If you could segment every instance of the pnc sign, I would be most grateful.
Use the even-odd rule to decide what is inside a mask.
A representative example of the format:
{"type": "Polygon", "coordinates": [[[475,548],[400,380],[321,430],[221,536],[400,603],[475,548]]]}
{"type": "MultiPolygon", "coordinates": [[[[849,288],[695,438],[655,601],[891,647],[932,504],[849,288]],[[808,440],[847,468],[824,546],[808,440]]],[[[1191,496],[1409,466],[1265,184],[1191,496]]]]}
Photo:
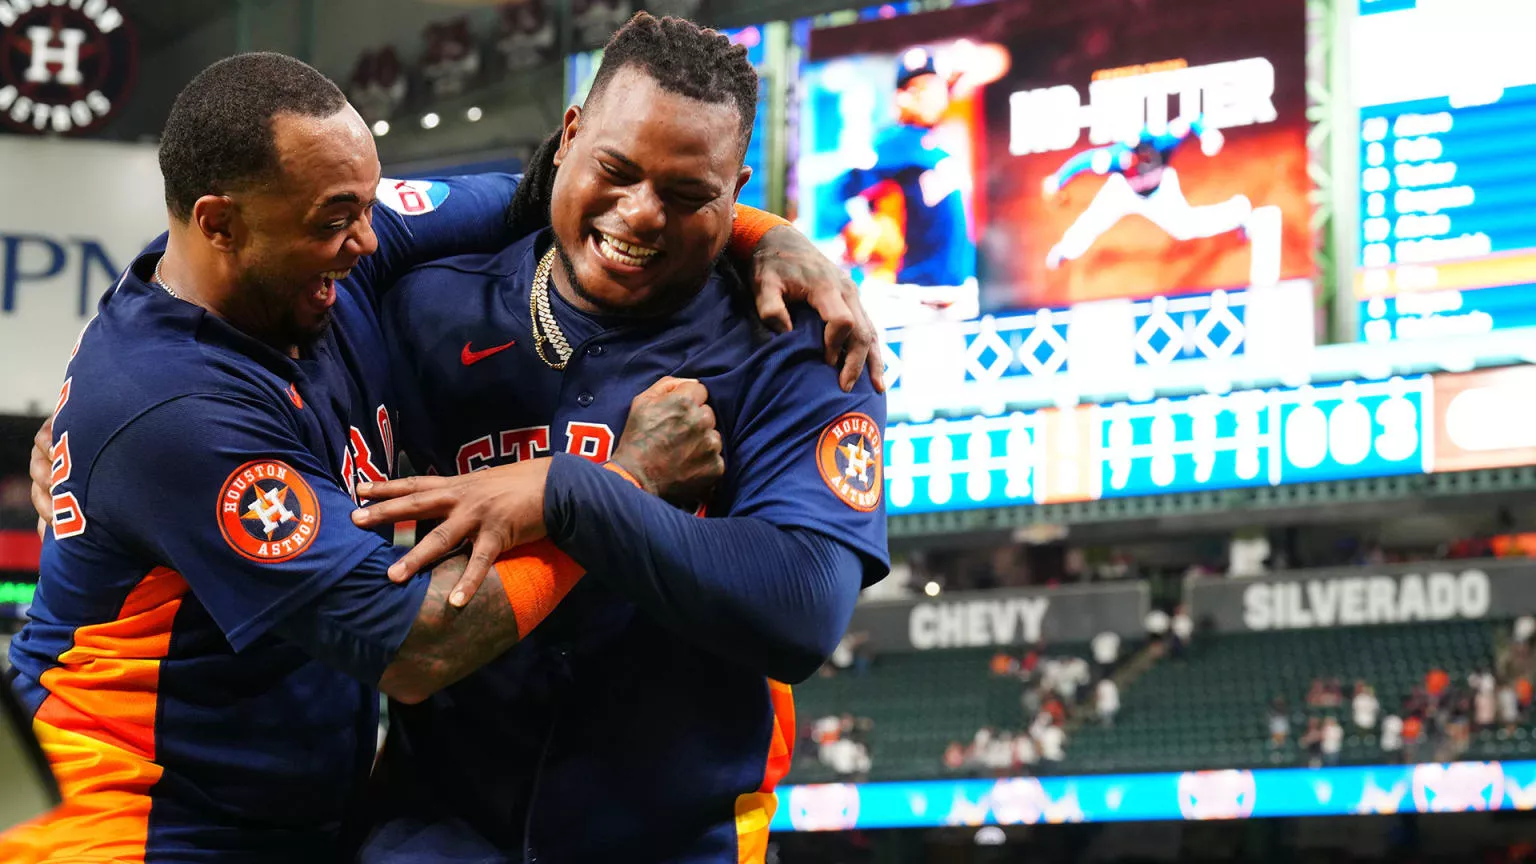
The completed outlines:
{"type": "Polygon", "coordinates": [[[82,134],[100,128],[116,111],[132,87],[137,67],[137,37],[131,25],[110,0],[0,0],[0,126],[17,132],[37,134],[82,134]]]}

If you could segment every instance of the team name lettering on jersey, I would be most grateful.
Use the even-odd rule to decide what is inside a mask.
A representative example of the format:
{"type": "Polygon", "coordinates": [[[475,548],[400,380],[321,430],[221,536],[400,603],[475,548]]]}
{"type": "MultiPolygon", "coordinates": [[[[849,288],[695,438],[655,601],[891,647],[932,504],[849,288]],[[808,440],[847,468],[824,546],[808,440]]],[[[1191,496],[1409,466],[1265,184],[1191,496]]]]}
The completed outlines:
{"type": "MultiPolygon", "coordinates": [[[[550,454],[551,429],[548,425],[517,428],[479,437],[461,446],[456,454],[455,467],[460,475],[502,464],[528,460],[550,454]]],[[[609,460],[612,453],[615,436],[608,424],[571,421],[566,424],[566,451],[600,464],[609,460]]]]}
{"type": "Polygon", "coordinates": [[[822,477],[828,486],[845,504],[861,512],[870,512],[878,507],[883,489],[883,446],[879,426],[865,414],[853,412],[843,415],[828,425],[817,441],[816,458],[822,477]]]}
{"type": "Polygon", "coordinates": [[[218,519],[223,537],[236,552],[253,561],[273,563],[289,560],[309,548],[319,527],[320,513],[316,497],[300,473],[284,462],[272,460],[259,460],[244,464],[229,476],[219,494],[218,519]]]}
{"type": "Polygon", "coordinates": [[[393,468],[393,435],[387,408],[381,404],[376,410],[376,421],[380,438],[383,443],[384,460],[377,460],[365,435],[355,426],[349,427],[348,446],[342,461],[342,474],[348,494],[355,503],[360,503],[356,491],[357,484],[364,482],[383,482],[388,480],[393,468]]]}

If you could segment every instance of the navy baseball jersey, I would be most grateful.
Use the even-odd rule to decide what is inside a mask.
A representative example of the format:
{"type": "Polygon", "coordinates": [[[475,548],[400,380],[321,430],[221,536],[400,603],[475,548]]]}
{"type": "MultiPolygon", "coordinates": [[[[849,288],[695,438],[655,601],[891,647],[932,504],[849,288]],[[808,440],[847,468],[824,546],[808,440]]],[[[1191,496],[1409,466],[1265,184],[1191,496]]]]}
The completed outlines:
{"type": "Polygon", "coordinates": [[[969,236],[965,200],[960,188],[940,188],[944,181],[940,164],[954,157],[941,148],[930,146],[926,139],[934,130],[909,124],[897,124],[877,134],[873,143],[877,162],[873,168],[852,170],[844,179],[844,198],[862,194],[884,181],[895,182],[902,191],[906,215],[905,239],[907,250],[896,278],[899,283],[923,286],[960,286],[976,275],[976,250],[969,236]]]}
{"type": "MultiPolygon", "coordinates": [[[[759,861],[773,786],[788,767],[794,720],[789,688],[701,644],[709,623],[667,616],[663,604],[636,604],[594,570],[518,648],[418,706],[394,706],[382,763],[381,818],[387,823],[362,860],[759,861]]],[[[382,305],[386,332],[395,344],[400,406],[397,433],[416,468],[449,475],[565,451],[599,462],[613,453],[633,398],[665,375],[699,379],[707,388],[724,444],[727,473],[706,505],[708,516],[752,516],[782,528],[816,531],[855,551],[866,582],[880,577],[888,566],[881,457],[884,400],[864,377],[851,395],[837,388],[837,371],[824,363],[820,320],[797,310],[797,329],[775,338],[760,326],[732,273],[720,268],[691,303],[661,320],[627,320],[582,314],[551,288],[552,309],[575,351],[563,373],[547,366],[534,352],[529,323],[530,284],[538,258],[552,241],[547,231],[494,255],[452,259],[420,268],[404,278],[382,305]]]]}
{"type": "Polygon", "coordinates": [[[69,365],[54,424],[53,529],[44,543],[39,584],[28,622],[10,648],[15,684],[60,781],[66,802],[57,814],[0,838],[0,860],[219,861],[336,861],[348,855],[342,844],[373,758],[377,734],[377,680],[414,620],[426,583],[357,594],[351,632],[337,638],[356,645],[320,662],[280,635],[288,615],[361,574],[384,587],[383,571],[398,555],[384,536],[352,525],[355,482],[388,478],[394,451],[387,356],[376,309],[377,291],[413,264],[454,251],[497,247],[507,242],[501,217],[516,179],[488,175],[445,182],[382,183],[373,223],[381,247],[338,286],[332,327],[296,359],[270,348],[150,281],[166,242],[160,238],[135,260],[82,333],[69,365]]]}

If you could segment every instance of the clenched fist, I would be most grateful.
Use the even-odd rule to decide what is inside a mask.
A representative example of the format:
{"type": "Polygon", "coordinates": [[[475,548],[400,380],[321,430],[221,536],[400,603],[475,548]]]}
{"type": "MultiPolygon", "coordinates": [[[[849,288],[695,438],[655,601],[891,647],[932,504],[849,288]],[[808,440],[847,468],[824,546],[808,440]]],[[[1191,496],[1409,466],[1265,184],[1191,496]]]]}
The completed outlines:
{"type": "Polygon", "coordinates": [[[628,419],[611,461],[628,471],[645,490],[674,504],[690,508],[703,500],[724,472],[721,437],[716,427],[714,410],[707,404],[708,390],[697,380],[666,377],[662,379],[632,400],[628,419]]]}

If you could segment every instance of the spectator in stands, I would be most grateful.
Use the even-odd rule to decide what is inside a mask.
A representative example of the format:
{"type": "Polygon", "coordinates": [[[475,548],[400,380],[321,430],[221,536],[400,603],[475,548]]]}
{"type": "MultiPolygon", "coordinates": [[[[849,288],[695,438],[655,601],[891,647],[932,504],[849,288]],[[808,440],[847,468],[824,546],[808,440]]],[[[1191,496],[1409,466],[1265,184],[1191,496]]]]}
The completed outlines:
{"type": "Polygon", "coordinates": [[[1045,701],[1043,711],[1050,716],[1056,724],[1060,725],[1065,723],[1066,717],[1066,710],[1065,706],[1059,698],[1052,696],[1045,701]]]}
{"type": "Polygon", "coordinates": [[[1177,607],[1174,615],[1171,620],[1172,652],[1175,659],[1184,659],[1191,641],[1194,628],[1193,621],[1185,606],[1181,604],[1177,607]]]}
{"type": "Polygon", "coordinates": [[[1386,716],[1382,721],[1381,727],[1380,746],[1383,752],[1389,754],[1397,754],[1402,748],[1402,734],[1404,725],[1402,719],[1395,714],[1386,716]]]}
{"type": "Polygon", "coordinates": [[[1121,641],[1119,636],[1114,632],[1106,631],[1095,636],[1091,642],[1091,650],[1095,665],[1094,673],[1096,678],[1101,678],[1109,675],[1118,659],[1121,641]]]}
{"type": "Polygon", "coordinates": [[[1512,734],[1519,719],[1520,708],[1517,691],[1513,685],[1507,682],[1498,688],[1496,696],[1499,723],[1504,725],[1506,734],[1512,734]]]}
{"type": "Polygon", "coordinates": [[[1319,768],[1322,763],[1322,751],[1323,733],[1318,716],[1308,717],[1307,729],[1300,738],[1298,742],[1306,757],[1308,766],[1312,768],[1319,768]]]}
{"type": "Polygon", "coordinates": [[[1101,679],[1096,686],[1096,705],[1101,725],[1108,728],[1113,726],[1115,716],[1120,708],[1120,698],[1117,685],[1113,678],[1107,676],[1101,679]]]}
{"type": "Polygon", "coordinates": [[[986,751],[993,737],[993,729],[984,726],[976,731],[970,746],[970,761],[979,763],[981,757],[986,751]]]}
{"type": "Polygon", "coordinates": [[[852,634],[845,634],[834,649],[827,663],[836,672],[846,671],[852,668],[854,661],[853,639],[852,634]]]}
{"type": "Polygon", "coordinates": [[[991,674],[998,677],[1008,677],[1018,675],[1020,671],[1020,665],[1018,660],[1010,654],[1004,651],[998,651],[992,657],[989,665],[991,674]]]}
{"type": "Polygon", "coordinates": [[[991,739],[986,750],[980,757],[983,766],[995,776],[1005,776],[1010,773],[1014,766],[1014,745],[1012,733],[1005,731],[991,739]]]}
{"type": "Polygon", "coordinates": [[[1149,636],[1155,641],[1160,641],[1168,632],[1171,622],[1167,613],[1154,608],[1145,618],[1144,625],[1149,636]]]}
{"type": "Polygon", "coordinates": [[[1323,707],[1326,700],[1326,687],[1321,676],[1313,679],[1305,697],[1305,704],[1310,708],[1323,707]]]}
{"type": "Polygon", "coordinates": [[[1528,712],[1531,706],[1533,694],[1533,690],[1531,682],[1527,677],[1520,677],[1515,680],[1514,685],[1521,714],[1524,715],[1528,712]]]}
{"type": "Polygon", "coordinates": [[[1342,726],[1335,717],[1330,715],[1323,721],[1321,733],[1321,754],[1323,765],[1334,766],[1338,764],[1344,736],[1344,731],[1342,726]]]}
{"type": "Polygon", "coordinates": [[[957,772],[964,768],[966,763],[966,755],[965,748],[958,742],[951,741],[943,753],[943,764],[946,770],[953,772],[957,772]]]}
{"type": "Polygon", "coordinates": [[[1437,748],[1435,757],[1436,761],[1444,762],[1456,760],[1467,748],[1470,742],[1470,717],[1472,708],[1470,694],[1460,693],[1451,701],[1444,723],[1444,737],[1437,748]]]}
{"type": "Polygon", "coordinates": [[[1402,749],[1406,760],[1410,762],[1418,762],[1419,748],[1424,735],[1424,722],[1418,714],[1411,714],[1403,721],[1401,733],[1402,749]]]}
{"type": "Polygon", "coordinates": [[[1033,738],[1028,733],[1020,733],[1014,737],[1014,760],[1016,765],[1027,770],[1037,764],[1039,760],[1039,750],[1033,738]]]}
{"type": "Polygon", "coordinates": [[[469,87],[480,71],[481,61],[479,48],[470,32],[466,17],[453,20],[429,24],[424,31],[425,48],[422,55],[421,70],[434,97],[443,98],[457,96],[469,87]]]}
{"type": "Polygon", "coordinates": [[[1060,724],[1051,721],[1034,736],[1041,756],[1045,761],[1058,762],[1064,759],[1065,734],[1060,724]]]}
{"type": "Polygon", "coordinates": [[[1360,730],[1372,730],[1376,725],[1380,709],[1380,704],[1373,689],[1363,681],[1357,681],[1352,705],[1353,723],[1360,730]]]}
{"type": "Polygon", "coordinates": [[[871,761],[867,748],[863,743],[847,738],[843,738],[822,747],[823,762],[833,769],[840,777],[858,780],[866,776],[871,768],[871,761]]]}
{"type": "Polygon", "coordinates": [[[1497,712],[1496,681],[1491,673],[1484,672],[1474,675],[1473,722],[1475,728],[1482,730],[1493,726],[1497,720],[1497,712]]]}
{"type": "Polygon", "coordinates": [[[1041,660],[1041,654],[1038,646],[1030,646],[1024,653],[1021,661],[1020,676],[1026,681],[1032,680],[1038,671],[1041,660]]]}
{"type": "Polygon", "coordinates": [[[1336,676],[1329,679],[1325,688],[1323,706],[1333,708],[1341,707],[1343,703],[1343,698],[1342,683],[1336,676]]]}
{"type": "Polygon", "coordinates": [[[868,648],[869,636],[867,632],[851,632],[844,635],[832,653],[829,663],[837,671],[852,670],[855,675],[866,674],[872,661],[872,655],[868,648]]]}
{"type": "Polygon", "coordinates": [[[1027,721],[1035,717],[1043,708],[1044,700],[1041,687],[1026,683],[1021,694],[1020,701],[1023,718],[1027,721]]]}
{"type": "Polygon", "coordinates": [[[1536,633],[1536,617],[1525,615],[1516,619],[1513,626],[1512,637],[1514,642],[1518,643],[1529,644],[1536,633]]]}
{"type": "Polygon", "coordinates": [[[1450,677],[1444,670],[1437,667],[1429,671],[1426,675],[1424,685],[1424,690],[1430,701],[1431,706],[1437,706],[1441,699],[1445,696],[1450,684],[1450,677]]]}
{"type": "Polygon", "coordinates": [[[1073,706],[1077,705],[1079,688],[1086,685],[1090,679],[1090,672],[1088,663],[1084,658],[1074,657],[1064,659],[1058,662],[1057,687],[1057,692],[1067,706],[1073,706]]]}
{"type": "Polygon", "coordinates": [[[1275,696],[1271,703],[1268,714],[1268,725],[1270,737],[1270,745],[1272,749],[1277,749],[1286,745],[1290,732],[1290,722],[1287,705],[1283,697],[1275,696]]]}
{"type": "Polygon", "coordinates": [[[842,736],[842,722],[840,717],[833,715],[829,715],[817,719],[812,725],[811,734],[811,740],[819,747],[836,740],[842,736]]]}

